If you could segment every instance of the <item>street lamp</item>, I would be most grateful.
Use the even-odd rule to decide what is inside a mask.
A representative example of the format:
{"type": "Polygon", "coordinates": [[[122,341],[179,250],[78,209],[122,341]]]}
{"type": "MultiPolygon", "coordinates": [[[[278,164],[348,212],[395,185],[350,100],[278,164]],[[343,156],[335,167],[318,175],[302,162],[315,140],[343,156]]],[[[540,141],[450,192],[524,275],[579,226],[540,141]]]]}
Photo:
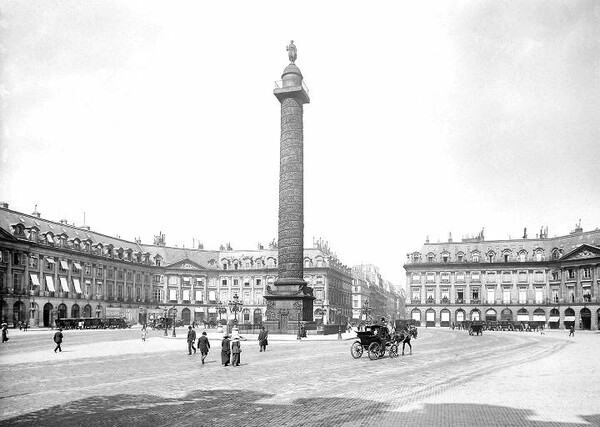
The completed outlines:
{"type": "Polygon", "coordinates": [[[217,311],[219,315],[219,325],[221,325],[221,315],[226,312],[226,310],[223,306],[223,305],[222,301],[219,301],[216,303],[217,307],[217,311]]]}
{"type": "Polygon", "coordinates": [[[365,316],[365,322],[368,323],[369,321],[369,319],[372,309],[369,304],[369,300],[367,298],[361,310],[361,318],[363,313],[365,316]]]}
{"type": "Polygon", "coordinates": [[[168,331],[167,333],[168,327],[168,309],[166,306],[164,309],[164,317],[163,315],[164,323],[164,336],[168,336],[168,331]]]}
{"type": "Polygon", "coordinates": [[[240,310],[241,312],[241,307],[243,306],[243,302],[239,302],[239,297],[237,293],[234,293],[233,300],[230,300],[228,304],[230,308],[230,310],[234,313],[235,317],[235,322],[237,325],[237,314],[240,310]]]}
{"type": "Polygon", "coordinates": [[[174,306],[172,307],[173,313],[173,328],[172,337],[176,337],[176,307],[174,306]]]}

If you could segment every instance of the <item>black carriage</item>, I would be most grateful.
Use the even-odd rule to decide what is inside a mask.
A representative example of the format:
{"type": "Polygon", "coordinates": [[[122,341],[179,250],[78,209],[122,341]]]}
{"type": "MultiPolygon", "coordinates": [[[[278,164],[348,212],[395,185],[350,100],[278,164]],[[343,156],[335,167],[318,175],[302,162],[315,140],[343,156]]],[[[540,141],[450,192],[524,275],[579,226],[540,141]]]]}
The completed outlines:
{"type": "Polygon", "coordinates": [[[472,321],[469,326],[469,335],[476,335],[478,336],[483,334],[484,323],[481,321],[472,321]]]}
{"type": "Polygon", "coordinates": [[[384,356],[386,350],[392,359],[393,358],[398,357],[398,343],[396,337],[388,336],[386,339],[385,348],[383,352],[381,350],[381,342],[378,333],[378,329],[382,326],[378,325],[366,326],[367,331],[361,331],[357,332],[358,339],[351,345],[351,354],[353,358],[360,358],[365,350],[368,354],[368,356],[372,361],[384,356]]]}

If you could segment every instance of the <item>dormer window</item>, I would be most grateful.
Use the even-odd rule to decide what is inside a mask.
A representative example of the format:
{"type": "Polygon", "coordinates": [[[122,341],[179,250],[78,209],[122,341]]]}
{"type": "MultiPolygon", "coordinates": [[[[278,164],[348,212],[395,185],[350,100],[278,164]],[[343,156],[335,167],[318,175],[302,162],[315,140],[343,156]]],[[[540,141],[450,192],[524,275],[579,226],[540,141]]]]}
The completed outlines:
{"type": "Polygon", "coordinates": [[[552,255],[551,255],[553,260],[558,260],[560,257],[560,253],[559,249],[553,249],[552,251],[552,255]]]}
{"type": "Polygon", "coordinates": [[[53,237],[51,233],[47,233],[46,236],[46,240],[48,244],[53,245],[55,242],[53,237]]]}
{"type": "Polygon", "coordinates": [[[518,258],[520,262],[525,262],[527,257],[527,252],[523,250],[518,253],[518,258]]]}
{"type": "Polygon", "coordinates": [[[156,266],[161,266],[161,262],[162,258],[160,256],[156,256],[155,258],[155,262],[156,266]]]}
{"type": "Polygon", "coordinates": [[[472,262],[478,262],[480,261],[479,254],[478,252],[474,252],[473,254],[472,252],[471,259],[472,257],[472,262]]]}
{"type": "Polygon", "coordinates": [[[447,253],[443,253],[442,255],[442,259],[444,263],[447,263],[449,260],[449,254],[447,253]]]}
{"type": "Polygon", "coordinates": [[[434,254],[433,253],[429,253],[428,255],[427,253],[427,261],[430,262],[434,262],[435,258],[434,254]]]}
{"type": "Polygon", "coordinates": [[[19,223],[14,226],[14,234],[17,236],[24,236],[24,229],[25,229],[23,224],[22,224],[19,223]]]}
{"type": "Polygon", "coordinates": [[[463,262],[464,258],[464,254],[461,252],[457,254],[457,259],[459,262],[463,262]]]}

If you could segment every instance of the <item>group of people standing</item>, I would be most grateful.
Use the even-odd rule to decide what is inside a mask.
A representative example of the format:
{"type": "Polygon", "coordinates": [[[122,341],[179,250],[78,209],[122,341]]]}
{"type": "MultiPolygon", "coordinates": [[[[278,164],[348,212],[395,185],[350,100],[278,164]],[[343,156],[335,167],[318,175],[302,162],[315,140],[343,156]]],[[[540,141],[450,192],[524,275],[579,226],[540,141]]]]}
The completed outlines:
{"type": "MultiPolygon", "coordinates": [[[[221,344],[221,360],[223,366],[240,366],[241,360],[241,354],[242,350],[240,337],[236,336],[232,338],[229,334],[224,334],[221,344]]],[[[210,350],[210,343],[205,330],[198,339],[197,347],[202,356],[202,363],[203,365],[210,350]]],[[[189,325],[187,337],[188,349],[188,355],[196,354],[196,331],[189,325]]],[[[258,336],[258,340],[260,352],[266,351],[268,343],[268,332],[263,326],[258,336]]]]}

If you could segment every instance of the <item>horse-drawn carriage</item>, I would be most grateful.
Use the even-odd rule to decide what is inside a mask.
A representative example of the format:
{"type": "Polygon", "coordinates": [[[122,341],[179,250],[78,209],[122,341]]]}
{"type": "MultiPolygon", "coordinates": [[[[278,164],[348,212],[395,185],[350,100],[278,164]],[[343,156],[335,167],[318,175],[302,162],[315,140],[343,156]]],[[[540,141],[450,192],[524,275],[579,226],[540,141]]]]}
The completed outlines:
{"type": "Polygon", "coordinates": [[[366,327],[367,331],[361,331],[357,332],[358,339],[351,345],[351,354],[353,358],[360,358],[365,350],[367,352],[370,360],[375,360],[384,356],[386,351],[387,351],[390,357],[393,358],[398,357],[398,335],[388,336],[385,337],[385,348],[382,349],[382,345],[379,334],[379,329],[382,325],[372,325],[366,327]]]}
{"type": "Polygon", "coordinates": [[[478,335],[483,335],[484,322],[480,321],[472,321],[469,326],[469,335],[475,335],[480,336],[478,335]]]}

